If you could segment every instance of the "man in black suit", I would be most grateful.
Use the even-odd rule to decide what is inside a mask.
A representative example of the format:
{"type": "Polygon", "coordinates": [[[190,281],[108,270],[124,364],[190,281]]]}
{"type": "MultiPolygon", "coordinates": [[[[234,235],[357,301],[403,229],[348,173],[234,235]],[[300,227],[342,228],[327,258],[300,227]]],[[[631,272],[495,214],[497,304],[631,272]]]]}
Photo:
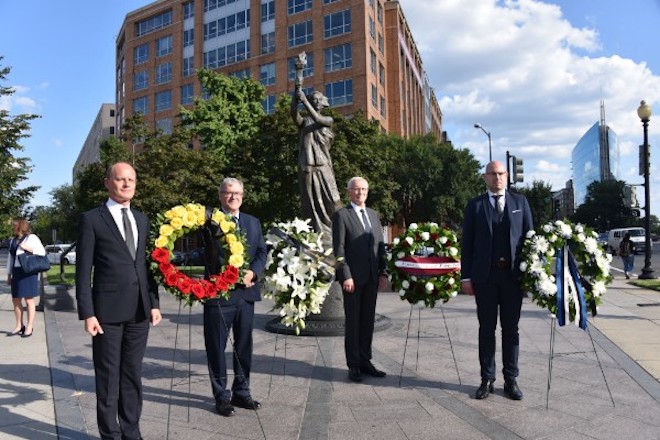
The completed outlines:
{"type": "Polygon", "coordinates": [[[499,308],[500,323],[502,330],[502,353],[504,384],[504,392],[510,399],[519,400],[524,397],[516,382],[518,374],[519,336],[518,325],[521,311],[523,294],[520,285],[520,253],[528,231],[533,230],[532,215],[527,199],[523,195],[507,192],[508,173],[501,161],[493,161],[488,164],[483,178],[488,188],[487,192],[469,201],[464,214],[461,266],[462,276],[462,289],[466,294],[475,296],[479,323],[479,356],[482,382],[475,395],[475,399],[483,399],[493,392],[496,375],[495,356],[495,333],[499,308]]]}
{"type": "MultiPolygon", "coordinates": [[[[249,380],[252,360],[254,303],[261,300],[258,279],[263,276],[267,255],[267,250],[260,222],[257,218],[240,211],[243,199],[243,184],[240,180],[230,177],[223,180],[219,189],[219,198],[224,212],[234,217],[238,231],[246,235],[249,263],[249,269],[241,274],[241,278],[227,300],[219,298],[208,300],[204,303],[204,336],[211,383],[217,412],[224,417],[234,416],[235,411],[234,406],[256,410],[262,405],[251,397],[249,380]],[[231,329],[234,337],[233,350],[233,361],[234,379],[230,392],[227,388],[227,368],[225,354],[227,340],[231,329]]],[[[207,276],[219,273],[225,262],[225,257],[217,226],[208,221],[202,232],[205,248],[205,260],[207,276]]]]}
{"type": "Polygon", "coordinates": [[[161,320],[157,286],[149,272],[146,248],[149,232],[149,219],[143,214],[129,206],[135,193],[136,181],[136,172],[130,164],[119,161],[108,168],[104,181],[109,198],[103,205],[82,214],[80,218],[76,248],[77,253],[76,270],[76,294],[79,318],[84,321],[86,331],[92,336],[93,356],[96,384],[98,430],[102,440],[130,440],[141,439],[139,424],[142,407],[141,369],[149,331],[149,322],[156,326],[161,320]]]}
{"type": "Polygon", "coordinates": [[[361,382],[361,373],[376,377],[384,377],[386,373],[377,369],[371,361],[376,302],[378,288],[383,289],[387,282],[384,238],[379,213],[365,206],[368,195],[368,182],[360,177],[354,177],[348,181],[347,192],[352,203],[334,213],[332,220],[333,248],[335,257],[342,259],[336,271],[337,281],[342,285],[345,316],[345,353],[351,382],[361,382]]]}

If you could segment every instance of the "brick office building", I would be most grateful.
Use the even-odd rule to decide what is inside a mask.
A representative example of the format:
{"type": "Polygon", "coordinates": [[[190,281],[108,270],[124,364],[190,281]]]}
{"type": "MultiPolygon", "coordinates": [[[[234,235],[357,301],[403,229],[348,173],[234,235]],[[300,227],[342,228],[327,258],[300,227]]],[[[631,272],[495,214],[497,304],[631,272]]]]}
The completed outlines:
{"type": "Polygon", "coordinates": [[[421,58],[399,2],[394,0],[159,0],[127,14],[116,41],[116,127],[120,130],[125,119],[140,111],[152,126],[169,132],[175,124],[179,106],[191,104],[194,97],[200,95],[201,88],[194,71],[205,66],[229,75],[250,76],[266,86],[267,96],[263,104],[267,112],[273,111],[279,94],[292,93],[294,74],[293,59],[302,51],[306,51],[308,64],[304,72],[304,91],[319,90],[327,96],[332,107],[347,116],[360,109],[371,119],[378,120],[384,132],[405,136],[432,133],[443,140],[441,111],[424,71],[421,58]]]}

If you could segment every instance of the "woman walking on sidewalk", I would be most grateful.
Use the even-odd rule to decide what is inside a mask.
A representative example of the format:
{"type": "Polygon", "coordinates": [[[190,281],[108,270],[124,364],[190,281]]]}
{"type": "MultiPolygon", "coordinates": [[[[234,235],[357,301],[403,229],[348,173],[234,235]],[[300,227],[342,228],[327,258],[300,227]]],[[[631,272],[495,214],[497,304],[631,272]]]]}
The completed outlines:
{"type": "Polygon", "coordinates": [[[632,272],[634,264],[635,245],[630,238],[630,233],[626,233],[623,239],[620,244],[619,249],[619,254],[622,260],[624,267],[624,272],[626,279],[630,279],[630,273],[632,272]]]}
{"type": "Polygon", "coordinates": [[[43,244],[37,235],[31,233],[29,222],[24,218],[15,218],[12,225],[14,236],[9,247],[10,254],[7,260],[7,284],[11,286],[12,301],[16,324],[14,330],[7,335],[12,336],[20,334],[23,337],[30,337],[33,332],[33,326],[36,313],[35,297],[39,296],[38,274],[29,275],[25,274],[17,256],[26,252],[42,256],[46,254],[43,244]],[[24,298],[27,310],[27,324],[23,325],[23,300],[24,298]]]}

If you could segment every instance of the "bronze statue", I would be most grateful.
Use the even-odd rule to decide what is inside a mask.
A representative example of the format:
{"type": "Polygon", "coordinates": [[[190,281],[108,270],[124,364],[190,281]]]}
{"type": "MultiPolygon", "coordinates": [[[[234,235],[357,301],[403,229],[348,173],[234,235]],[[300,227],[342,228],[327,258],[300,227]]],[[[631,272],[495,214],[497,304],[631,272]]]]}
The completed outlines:
{"type": "Polygon", "coordinates": [[[331,242],[331,219],[334,212],[342,206],[335,178],[330,154],[330,150],[334,135],[332,129],[333,121],[332,117],[321,115],[321,109],[329,107],[328,98],[318,91],[314,91],[307,97],[302,90],[303,76],[302,72],[307,63],[305,51],[297,56],[296,67],[295,91],[291,106],[291,115],[299,130],[299,182],[301,194],[302,212],[304,218],[311,218],[312,225],[317,232],[322,232],[325,242],[331,242]],[[307,112],[304,117],[298,110],[298,102],[302,103],[307,112]]]}

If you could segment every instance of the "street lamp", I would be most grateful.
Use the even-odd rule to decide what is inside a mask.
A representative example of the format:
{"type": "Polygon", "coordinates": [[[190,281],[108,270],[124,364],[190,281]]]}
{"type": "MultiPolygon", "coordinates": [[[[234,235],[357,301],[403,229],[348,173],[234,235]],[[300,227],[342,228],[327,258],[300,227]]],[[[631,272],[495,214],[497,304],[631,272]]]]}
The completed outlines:
{"type": "Polygon", "coordinates": [[[480,129],[487,135],[489,144],[489,162],[492,162],[492,150],[491,133],[485,130],[481,124],[479,123],[474,123],[474,128],[480,129]]]}
{"type": "Polygon", "coordinates": [[[652,246],[651,241],[650,218],[651,213],[650,204],[650,169],[650,147],[648,141],[648,125],[652,113],[652,109],[643,99],[637,109],[637,113],[643,124],[643,137],[644,141],[643,146],[644,187],[645,193],[645,257],[645,264],[639,279],[655,279],[654,271],[651,267],[651,258],[652,246]]]}

